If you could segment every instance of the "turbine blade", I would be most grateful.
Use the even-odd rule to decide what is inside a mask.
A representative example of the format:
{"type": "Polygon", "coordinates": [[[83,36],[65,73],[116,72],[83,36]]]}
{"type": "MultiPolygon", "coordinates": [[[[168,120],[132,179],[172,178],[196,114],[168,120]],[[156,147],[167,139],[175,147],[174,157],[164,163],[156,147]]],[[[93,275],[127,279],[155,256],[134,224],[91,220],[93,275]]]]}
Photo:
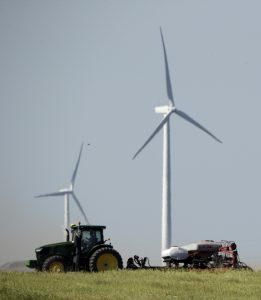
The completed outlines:
{"type": "Polygon", "coordinates": [[[75,195],[76,194],[72,193],[72,197],[73,197],[78,207],[82,214],[87,225],[90,224],[88,219],[79,201],[75,195]]]}
{"type": "Polygon", "coordinates": [[[132,159],[135,159],[137,156],[146,146],[160,130],[168,120],[170,116],[173,112],[174,111],[170,111],[167,115],[165,115],[161,122],[159,124],[153,132],[146,141],[136,153],[133,157],[132,159]]]}
{"type": "Polygon", "coordinates": [[[82,143],[81,146],[80,151],[76,165],[71,179],[71,187],[73,188],[75,181],[78,169],[78,167],[79,165],[82,152],[84,143],[82,143]]]}
{"type": "Polygon", "coordinates": [[[167,56],[163,35],[161,27],[160,28],[161,38],[162,40],[164,55],[165,66],[166,80],[167,93],[168,97],[170,100],[172,104],[172,106],[175,106],[174,101],[174,99],[172,91],[171,80],[169,70],[167,56]]]}
{"type": "Polygon", "coordinates": [[[45,197],[60,196],[64,195],[66,192],[55,192],[53,193],[43,194],[35,196],[35,198],[45,197]]]}
{"type": "Polygon", "coordinates": [[[209,135],[213,138],[220,143],[222,143],[222,141],[220,140],[204,127],[189,116],[184,112],[177,109],[176,108],[175,113],[178,115],[194,125],[195,126],[197,127],[209,135]]]}

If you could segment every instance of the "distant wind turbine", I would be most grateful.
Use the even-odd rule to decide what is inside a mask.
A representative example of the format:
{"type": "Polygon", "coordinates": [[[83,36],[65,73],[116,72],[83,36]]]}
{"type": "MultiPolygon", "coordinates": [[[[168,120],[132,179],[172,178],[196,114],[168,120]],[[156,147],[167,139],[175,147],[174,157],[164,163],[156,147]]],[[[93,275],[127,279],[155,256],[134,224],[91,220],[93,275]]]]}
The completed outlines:
{"type": "Polygon", "coordinates": [[[80,149],[80,151],[79,156],[72,176],[69,188],[63,189],[61,189],[57,192],[39,195],[34,197],[36,198],[45,197],[60,196],[64,196],[64,227],[68,229],[69,229],[70,220],[69,203],[69,196],[72,196],[76,203],[83,216],[86,223],[86,224],[90,224],[89,223],[88,219],[81,205],[74,192],[74,188],[75,182],[76,177],[80,161],[83,148],[83,142],[80,149]]]}
{"type": "Polygon", "coordinates": [[[217,141],[223,143],[205,128],[196,121],[189,116],[184,112],[180,110],[175,106],[174,99],[172,91],[171,81],[164,40],[161,28],[160,27],[160,31],[162,42],[164,55],[167,93],[169,101],[168,105],[155,108],[155,112],[163,114],[163,119],[156,128],[146,141],[139,149],[133,157],[134,160],[137,156],[163,127],[163,176],[162,199],[162,236],[161,249],[162,251],[171,247],[171,174],[170,149],[170,118],[172,114],[176,114],[200,129],[209,135],[217,141]]]}

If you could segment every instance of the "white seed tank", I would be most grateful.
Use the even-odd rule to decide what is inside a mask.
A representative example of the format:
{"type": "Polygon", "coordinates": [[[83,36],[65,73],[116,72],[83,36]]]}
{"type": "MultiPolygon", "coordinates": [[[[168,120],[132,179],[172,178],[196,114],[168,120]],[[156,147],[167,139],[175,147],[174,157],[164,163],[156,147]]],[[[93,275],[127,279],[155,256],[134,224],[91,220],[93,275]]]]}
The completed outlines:
{"type": "Polygon", "coordinates": [[[203,253],[216,252],[222,246],[222,242],[216,242],[209,240],[205,240],[193,243],[179,247],[177,246],[169,247],[171,248],[162,251],[162,258],[165,260],[173,259],[179,261],[186,260],[190,254],[197,252],[203,253]]]}
{"type": "Polygon", "coordinates": [[[162,257],[163,259],[168,258],[174,259],[179,261],[182,260],[186,260],[189,255],[188,250],[187,250],[182,247],[180,247],[174,246],[170,248],[162,251],[162,257]]]}

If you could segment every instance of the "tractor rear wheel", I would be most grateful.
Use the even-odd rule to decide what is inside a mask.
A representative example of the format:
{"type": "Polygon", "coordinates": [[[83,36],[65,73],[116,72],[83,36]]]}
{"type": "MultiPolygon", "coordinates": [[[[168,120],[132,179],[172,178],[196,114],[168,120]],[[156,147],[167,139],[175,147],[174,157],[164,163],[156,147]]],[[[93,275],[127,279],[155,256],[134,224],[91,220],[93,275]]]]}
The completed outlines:
{"type": "Polygon", "coordinates": [[[63,258],[60,256],[50,256],[52,257],[48,257],[44,262],[42,267],[42,271],[57,273],[64,272],[66,271],[66,265],[63,258]]]}
{"type": "Polygon", "coordinates": [[[107,247],[106,247],[99,249],[92,254],[89,261],[89,268],[91,272],[97,272],[102,271],[113,270],[122,269],[123,267],[123,263],[121,255],[115,250],[111,248],[107,247]]]}

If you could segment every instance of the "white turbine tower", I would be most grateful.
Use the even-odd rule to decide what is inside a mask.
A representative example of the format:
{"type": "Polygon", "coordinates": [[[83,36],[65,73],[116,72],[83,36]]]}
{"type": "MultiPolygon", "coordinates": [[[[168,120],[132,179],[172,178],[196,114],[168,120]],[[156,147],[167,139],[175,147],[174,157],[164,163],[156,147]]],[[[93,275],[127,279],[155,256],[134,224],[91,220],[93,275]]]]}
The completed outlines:
{"type": "Polygon", "coordinates": [[[69,201],[69,197],[72,196],[76,203],[83,216],[86,223],[86,224],[90,224],[89,223],[88,219],[81,205],[74,192],[74,189],[75,181],[79,165],[82,152],[83,148],[83,142],[80,149],[80,151],[79,156],[72,176],[69,188],[63,189],[61,189],[57,192],[39,195],[34,197],[36,198],[45,197],[60,196],[64,196],[64,228],[69,229],[70,220],[69,201]]]}
{"type": "Polygon", "coordinates": [[[167,92],[169,103],[167,106],[156,107],[154,112],[163,114],[163,119],[156,128],[146,141],[136,153],[133,157],[133,160],[139,154],[154,137],[163,127],[163,176],[162,199],[162,236],[161,249],[162,251],[166,249],[170,248],[171,244],[171,172],[170,149],[170,126],[169,122],[172,114],[176,114],[208,134],[216,140],[221,143],[223,143],[205,128],[189,116],[184,112],[178,109],[175,105],[172,90],[168,64],[166,51],[162,31],[160,27],[160,30],[163,48],[165,65],[166,81],[167,92]]]}

